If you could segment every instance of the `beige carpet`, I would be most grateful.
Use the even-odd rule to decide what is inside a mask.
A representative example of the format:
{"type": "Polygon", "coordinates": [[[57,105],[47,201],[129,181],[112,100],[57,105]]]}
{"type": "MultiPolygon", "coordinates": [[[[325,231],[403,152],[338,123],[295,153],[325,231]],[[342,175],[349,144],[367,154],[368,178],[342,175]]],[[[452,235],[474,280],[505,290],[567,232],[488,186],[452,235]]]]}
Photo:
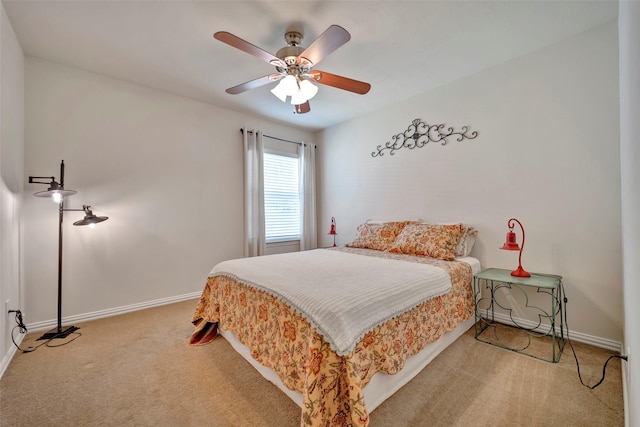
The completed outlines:
{"type": "MultiPolygon", "coordinates": [[[[192,330],[190,319],[196,304],[194,300],[81,324],[81,337],[67,345],[55,348],[41,347],[33,353],[17,353],[0,383],[0,426],[299,426],[300,410],[288,397],[264,379],[221,338],[202,347],[190,347],[187,343],[192,330]]],[[[554,364],[507,351],[475,340],[472,328],[437,358],[421,373],[371,414],[371,426],[624,426],[624,417],[620,365],[617,359],[608,364],[606,381],[599,387],[591,391],[580,384],[571,350],[568,346],[559,363],[554,364]]],[[[610,352],[574,342],[580,361],[584,381],[592,385],[601,378],[603,364],[610,352]]],[[[38,344],[39,332],[25,337],[22,347],[38,344]]]]}

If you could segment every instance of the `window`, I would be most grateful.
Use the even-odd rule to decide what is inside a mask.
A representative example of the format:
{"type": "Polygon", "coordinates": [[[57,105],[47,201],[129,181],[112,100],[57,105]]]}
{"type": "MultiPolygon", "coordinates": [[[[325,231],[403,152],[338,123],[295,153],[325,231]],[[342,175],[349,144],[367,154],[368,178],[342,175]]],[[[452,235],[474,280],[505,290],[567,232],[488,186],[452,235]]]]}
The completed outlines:
{"type": "Polygon", "coordinates": [[[265,239],[267,243],[276,242],[299,240],[301,232],[300,221],[299,168],[299,159],[294,155],[284,155],[266,151],[263,158],[264,164],[264,199],[265,221],[265,239]]]}

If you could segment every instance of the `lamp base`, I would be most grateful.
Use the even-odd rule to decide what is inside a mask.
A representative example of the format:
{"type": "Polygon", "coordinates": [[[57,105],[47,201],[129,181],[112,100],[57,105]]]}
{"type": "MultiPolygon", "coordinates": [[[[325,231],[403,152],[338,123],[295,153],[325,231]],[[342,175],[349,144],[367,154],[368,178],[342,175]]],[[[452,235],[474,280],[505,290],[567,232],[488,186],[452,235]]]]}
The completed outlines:
{"type": "Polygon", "coordinates": [[[530,277],[531,275],[530,273],[526,271],[520,266],[517,266],[519,267],[515,270],[511,272],[511,275],[517,277],[530,277]]]}
{"type": "Polygon", "coordinates": [[[36,340],[43,340],[60,339],[65,338],[72,333],[79,329],[79,327],[73,326],[61,326],[63,327],[53,329],[45,333],[39,338],[36,340]]]}

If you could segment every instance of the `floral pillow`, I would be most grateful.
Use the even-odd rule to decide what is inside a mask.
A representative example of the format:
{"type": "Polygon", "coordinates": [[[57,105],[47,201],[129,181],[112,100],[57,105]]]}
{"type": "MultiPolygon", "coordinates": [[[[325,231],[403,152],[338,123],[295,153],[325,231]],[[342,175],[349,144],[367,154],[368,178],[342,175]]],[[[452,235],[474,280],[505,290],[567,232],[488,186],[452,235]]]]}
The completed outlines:
{"type": "Polygon", "coordinates": [[[445,225],[417,224],[413,223],[407,225],[402,231],[388,251],[389,252],[432,257],[444,260],[453,260],[459,241],[468,228],[463,224],[449,224],[445,225]]]}
{"type": "Polygon", "coordinates": [[[347,247],[366,248],[383,251],[388,250],[409,221],[396,221],[398,222],[368,223],[360,224],[357,228],[356,233],[356,237],[353,242],[346,244],[347,247]]]}

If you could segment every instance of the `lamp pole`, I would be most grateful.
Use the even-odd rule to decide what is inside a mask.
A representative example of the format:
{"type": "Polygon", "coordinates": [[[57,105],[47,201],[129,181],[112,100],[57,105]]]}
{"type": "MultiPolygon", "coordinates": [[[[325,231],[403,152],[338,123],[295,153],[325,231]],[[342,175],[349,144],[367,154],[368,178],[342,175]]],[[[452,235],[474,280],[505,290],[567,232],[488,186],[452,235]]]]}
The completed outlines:
{"type": "MultiPolygon", "coordinates": [[[[62,334],[62,267],[63,245],[63,231],[62,227],[64,208],[64,197],[61,197],[58,205],[59,209],[58,240],[58,291],[57,296],[58,300],[57,305],[57,327],[55,331],[56,334],[62,334]]],[[[60,168],[60,186],[64,189],[64,161],[62,161],[60,168]]],[[[44,337],[53,332],[52,330],[39,339],[45,339],[44,337]]]]}
{"type": "Polygon", "coordinates": [[[61,334],[62,330],[61,324],[62,322],[62,268],[63,246],[63,227],[62,229],[64,206],[64,199],[63,197],[59,203],[58,245],[58,291],[57,296],[58,300],[57,305],[57,332],[61,334]]]}

